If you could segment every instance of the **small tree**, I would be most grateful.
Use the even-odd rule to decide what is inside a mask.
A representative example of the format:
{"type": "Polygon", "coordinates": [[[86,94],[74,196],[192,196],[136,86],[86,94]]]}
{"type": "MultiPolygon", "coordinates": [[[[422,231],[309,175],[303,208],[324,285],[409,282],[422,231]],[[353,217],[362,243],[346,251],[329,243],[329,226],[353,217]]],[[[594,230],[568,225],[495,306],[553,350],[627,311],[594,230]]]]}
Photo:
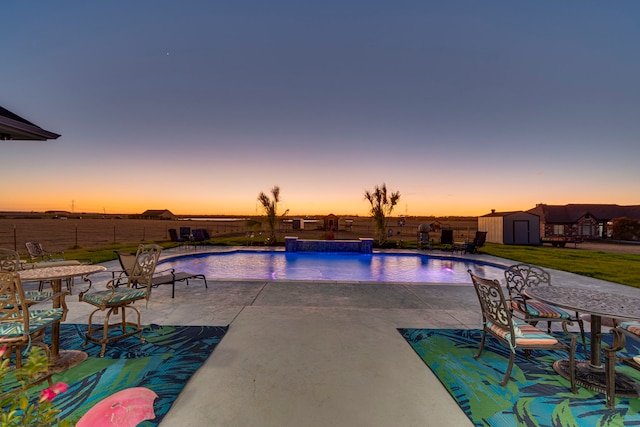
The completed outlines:
{"type": "Polygon", "coordinates": [[[397,191],[389,195],[387,191],[386,184],[383,183],[381,187],[376,186],[373,192],[366,190],[364,195],[364,199],[368,200],[371,206],[370,212],[378,235],[380,245],[383,245],[387,239],[387,232],[386,234],[388,218],[397,204],[400,198],[400,193],[397,191]]]}
{"type": "Polygon", "coordinates": [[[640,239],[640,221],[628,218],[619,218],[613,221],[612,238],[619,240],[627,240],[631,241],[640,239]]]}
{"type": "MultiPolygon", "coordinates": [[[[266,245],[275,245],[277,241],[276,234],[277,216],[277,205],[279,202],[280,187],[276,185],[271,189],[272,199],[263,192],[260,192],[258,199],[264,210],[267,220],[267,224],[269,235],[266,240],[266,245]]],[[[282,216],[286,215],[288,211],[287,209],[282,216]]]]}

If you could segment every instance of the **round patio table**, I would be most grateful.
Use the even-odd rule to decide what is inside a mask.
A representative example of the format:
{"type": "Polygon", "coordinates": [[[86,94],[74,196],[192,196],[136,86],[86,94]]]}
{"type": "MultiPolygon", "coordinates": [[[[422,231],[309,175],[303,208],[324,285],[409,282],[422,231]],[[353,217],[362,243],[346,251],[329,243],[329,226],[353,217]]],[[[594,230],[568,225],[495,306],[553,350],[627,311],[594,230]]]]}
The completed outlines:
{"type": "MultiPolygon", "coordinates": [[[[637,297],[584,288],[557,286],[539,286],[528,288],[525,292],[530,298],[558,307],[591,315],[590,359],[586,361],[576,360],[576,383],[590,390],[606,393],[606,373],[601,359],[602,317],[610,317],[616,319],[635,320],[640,318],[640,292],[637,297]]],[[[622,397],[639,397],[638,386],[636,381],[626,375],[616,372],[616,395],[622,397]]],[[[569,379],[569,360],[559,360],[554,363],[554,369],[565,378],[569,379]]]]}
{"type": "MultiPolygon", "coordinates": [[[[65,279],[79,276],[83,276],[107,270],[104,266],[81,264],[77,265],[72,265],[45,267],[18,271],[21,281],[50,281],[54,294],[58,295],[53,301],[53,308],[61,308],[61,299],[59,295],[62,291],[62,280],[65,279]]],[[[79,350],[60,350],[59,346],[60,340],[60,323],[52,324],[51,349],[51,361],[53,365],[51,369],[53,373],[58,373],[77,365],[86,360],[87,356],[86,352],[79,350]]]]}

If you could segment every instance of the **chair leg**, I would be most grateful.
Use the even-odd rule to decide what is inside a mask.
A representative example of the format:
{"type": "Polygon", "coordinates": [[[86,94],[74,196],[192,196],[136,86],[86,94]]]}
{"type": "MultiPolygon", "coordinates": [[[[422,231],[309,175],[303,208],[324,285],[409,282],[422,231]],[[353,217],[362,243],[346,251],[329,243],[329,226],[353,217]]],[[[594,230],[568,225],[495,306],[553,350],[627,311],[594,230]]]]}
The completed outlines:
{"type": "Polygon", "coordinates": [[[508,383],[515,359],[515,353],[516,352],[512,351],[510,353],[510,357],[508,366],[504,377],[502,382],[499,385],[504,386],[508,383]]]}
{"type": "Polygon", "coordinates": [[[579,317],[577,321],[580,329],[580,330],[582,341],[584,354],[586,359],[589,359],[589,355],[586,343],[585,331],[584,327],[584,323],[581,318],[580,320],[579,317]]]}
{"type": "Polygon", "coordinates": [[[570,360],[569,358],[570,380],[570,384],[572,393],[577,394],[578,392],[576,386],[576,364],[575,355],[576,343],[577,339],[574,334],[571,337],[571,342],[569,350],[569,354],[570,360]]]}
{"type": "Polygon", "coordinates": [[[483,329],[480,343],[479,348],[477,354],[473,358],[477,360],[480,357],[482,353],[486,338],[486,331],[487,330],[483,329]]]}

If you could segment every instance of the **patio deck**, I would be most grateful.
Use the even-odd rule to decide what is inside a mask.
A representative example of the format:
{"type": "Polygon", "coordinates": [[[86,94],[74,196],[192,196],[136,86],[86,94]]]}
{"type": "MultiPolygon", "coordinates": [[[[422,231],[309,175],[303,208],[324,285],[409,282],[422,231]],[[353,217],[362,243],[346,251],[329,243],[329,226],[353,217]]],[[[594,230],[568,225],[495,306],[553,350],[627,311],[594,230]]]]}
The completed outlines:
{"type": "MultiPolygon", "coordinates": [[[[438,380],[396,331],[398,327],[436,328],[480,328],[481,316],[477,300],[471,283],[458,285],[444,284],[316,283],[284,281],[210,281],[208,290],[198,281],[177,285],[175,298],[171,299],[171,285],[154,289],[147,308],[142,307],[143,322],[170,325],[230,325],[229,331],[212,355],[191,379],[161,424],[165,427],[189,425],[226,426],[396,426],[471,426],[470,422],[438,380]]],[[[640,290],[549,269],[554,286],[577,286],[615,291],[622,294],[637,295],[640,290]]],[[[67,298],[69,307],[68,323],[86,323],[89,311],[88,304],[78,302],[75,294],[82,285],[77,284],[73,296],[67,298]]],[[[507,266],[511,261],[483,255],[468,255],[469,258],[489,261],[507,266]]],[[[94,286],[100,287],[107,279],[106,275],[94,275],[94,286]]],[[[117,261],[103,265],[117,270],[117,261]]],[[[177,252],[165,251],[166,256],[177,252]]]]}

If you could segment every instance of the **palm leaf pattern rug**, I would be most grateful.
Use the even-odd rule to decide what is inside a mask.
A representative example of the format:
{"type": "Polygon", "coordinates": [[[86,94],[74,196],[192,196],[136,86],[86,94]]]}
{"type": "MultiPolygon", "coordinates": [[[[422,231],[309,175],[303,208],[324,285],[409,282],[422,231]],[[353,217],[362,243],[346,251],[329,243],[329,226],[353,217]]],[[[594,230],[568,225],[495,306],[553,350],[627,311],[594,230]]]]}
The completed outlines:
{"type": "Polygon", "coordinates": [[[68,391],[57,396],[54,401],[55,407],[61,410],[60,419],[68,419],[75,422],[91,407],[104,398],[118,391],[131,387],[146,387],[154,391],[158,396],[154,403],[155,419],[143,422],[139,426],[155,426],[159,424],[189,379],[211,354],[227,331],[229,327],[209,326],[165,326],[151,325],[144,328],[143,335],[145,342],[141,343],[136,335],[108,345],[104,358],[99,358],[100,346],[91,342],[82,348],[87,325],[62,324],[60,348],[82,350],[87,352],[89,356],[85,362],[53,377],[54,382],[60,381],[69,384],[68,391]]]}
{"type": "MultiPolygon", "coordinates": [[[[556,351],[533,351],[530,360],[526,359],[523,351],[518,351],[510,382],[503,388],[499,383],[503,377],[508,363],[509,350],[489,335],[482,355],[477,361],[473,358],[479,347],[481,330],[443,329],[417,329],[403,328],[398,330],[415,351],[439,379],[469,418],[477,426],[509,427],[514,426],[589,426],[640,426],[640,398],[617,398],[615,410],[607,410],[604,395],[578,386],[578,395],[569,391],[569,381],[559,376],[552,367],[554,361],[568,356],[568,352],[556,351]]],[[[640,372],[625,365],[617,365],[617,371],[623,372],[640,382],[640,372]]],[[[631,355],[640,353],[640,344],[628,339],[626,349],[631,355]]],[[[577,357],[585,357],[580,343],[577,349],[577,357]]]]}

